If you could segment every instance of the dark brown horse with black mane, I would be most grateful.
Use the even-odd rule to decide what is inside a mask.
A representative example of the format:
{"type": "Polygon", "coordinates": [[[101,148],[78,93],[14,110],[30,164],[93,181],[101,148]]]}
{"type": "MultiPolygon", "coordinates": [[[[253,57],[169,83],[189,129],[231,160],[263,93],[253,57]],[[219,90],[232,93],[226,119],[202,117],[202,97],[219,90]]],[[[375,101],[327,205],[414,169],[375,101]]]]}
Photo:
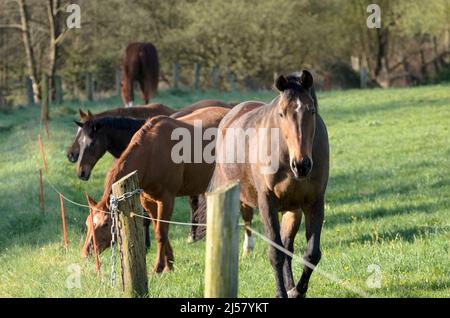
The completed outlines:
{"type": "MultiPolygon", "coordinates": [[[[162,104],[151,104],[143,106],[128,108],[118,108],[105,111],[97,114],[92,114],[89,110],[87,113],[79,109],[80,120],[79,124],[87,121],[101,118],[106,117],[128,117],[145,120],[152,117],[160,115],[165,115],[169,116],[177,112],[177,111],[170,108],[162,104]]],[[[67,153],[67,157],[70,162],[75,163],[78,161],[80,150],[79,140],[80,128],[78,128],[72,145],[68,148],[67,153]]]]}
{"type": "Polygon", "coordinates": [[[136,42],[128,45],[123,56],[121,66],[122,78],[121,82],[122,90],[122,96],[125,107],[129,107],[133,106],[134,100],[134,81],[139,82],[145,104],[148,104],[150,98],[156,94],[159,80],[159,64],[157,51],[152,43],[140,43],[136,42]]]}
{"type": "MultiPolygon", "coordinates": [[[[190,153],[194,156],[196,121],[202,121],[202,134],[210,128],[218,127],[221,120],[230,109],[219,107],[209,107],[196,111],[180,120],[164,116],[159,116],[148,120],[145,124],[133,137],[127,148],[110,171],[106,179],[104,193],[101,201],[97,204],[90,198],[91,210],[94,216],[94,223],[93,228],[88,225],[88,232],[82,255],[85,256],[89,254],[92,243],[92,231],[95,231],[98,251],[102,251],[108,247],[111,239],[110,225],[111,221],[109,214],[102,212],[108,209],[111,187],[113,183],[134,170],[138,171],[140,185],[144,192],[141,196],[141,204],[153,219],[170,220],[172,215],[175,196],[182,196],[203,194],[209,183],[214,167],[214,161],[210,162],[201,157],[199,162],[195,160],[183,161],[174,160],[173,151],[179,144],[178,140],[173,138],[174,131],[183,131],[188,133],[189,147],[193,147],[190,153]]],[[[168,234],[169,224],[155,221],[153,222],[157,246],[157,257],[154,268],[155,272],[170,271],[173,267],[173,252],[169,240],[168,234]]],[[[212,149],[216,140],[211,141],[203,139],[201,150],[212,149]]]]}
{"type": "MultiPolygon", "coordinates": [[[[272,241],[293,252],[295,237],[301,222],[302,212],[305,217],[307,246],[303,259],[310,264],[317,265],[321,257],[320,238],[324,214],[324,199],[329,173],[329,147],[326,127],[319,114],[317,100],[314,92],[312,75],[307,71],[287,76],[281,76],[276,80],[275,85],[280,95],[268,104],[261,106],[250,103],[239,104],[226,115],[219,126],[216,154],[216,167],[208,190],[210,191],[231,181],[240,180],[241,193],[240,198],[242,203],[259,210],[265,229],[266,236],[272,241]],[[239,162],[224,158],[230,150],[230,141],[237,139],[229,138],[237,131],[243,131],[248,134],[242,149],[238,150],[244,152],[246,160],[239,162]],[[283,213],[281,228],[278,217],[279,210],[283,213]],[[263,154],[268,154],[267,158],[261,155],[261,148],[263,154]]],[[[294,284],[291,266],[292,259],[272,246],[269,246],[269,258],[275,274],[276,288],[276,297],[300,297],[305,296],[313,269],[305,265],[299,282],[294,284]]],[[[201,204],[198,213],[205,216],[206,205],[201,204]]]]}

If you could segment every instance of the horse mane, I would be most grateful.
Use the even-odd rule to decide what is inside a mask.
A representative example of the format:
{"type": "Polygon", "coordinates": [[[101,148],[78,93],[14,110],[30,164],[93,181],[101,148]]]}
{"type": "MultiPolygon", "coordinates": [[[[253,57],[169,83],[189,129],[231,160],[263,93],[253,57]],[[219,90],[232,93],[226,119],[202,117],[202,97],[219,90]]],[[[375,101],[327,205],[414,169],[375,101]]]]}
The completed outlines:
{"type": "Polygon", "coordinates": [[[148,138],[149,135],[156,135],[156,132],[152,132],[158,124],[169,117],[164,115],[160,115],[147,120],[137,120],[133,119],[133,121],[140,122],[139,130],[135,134],[131,140],[128,146],[122,154],[116,161],[111,168],[107,174],[104,184],[104,191],[101,199],[109,208],[109,197],[111,193],[112,189],[112,184],[117,181],[117,177],[124,168],[125,163],[128,155],[133,149],[134,145],[139,145],[143,143],[145,138],[148,138]],[[142,121],[146,122],[142,126],[142,121]]]}
{"type": "Polygon", "coordinates": [[[109,127],[124,130],[136,130],[140,128],[146,121],[146,120],[130,118],[128,117],[102,117],[87,121],[85,124],[86,127],[97,125],[109,127]]]}
{"type": "Polygon", "coordinates": [[[300,82],[301,72],[294,72],[294,73],[287,75],[286,78],[288,82],[287,90],[289,95],[291,90],[293,94],[300,92],[304,90],[310,93],[310,94],[313,99],[315,105],[316,111],[318,114],[319,106],[314,86],[314,84],[309,90],[303,87],[302,86],[300,82]]]}

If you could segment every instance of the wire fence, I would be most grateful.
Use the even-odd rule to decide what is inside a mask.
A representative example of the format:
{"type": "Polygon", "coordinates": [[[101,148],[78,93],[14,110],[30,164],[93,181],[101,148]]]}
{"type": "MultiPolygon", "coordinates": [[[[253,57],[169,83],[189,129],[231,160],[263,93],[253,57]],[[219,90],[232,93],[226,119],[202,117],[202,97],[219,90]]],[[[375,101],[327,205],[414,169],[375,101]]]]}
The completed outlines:
{"type": "MultiPolygon", "coordinates": [[[[346,282],[335,275],[322,270],[315,265],[305,260],[301,257],[293,253],[284,247],[271,240],[264,235],[253,228],[243,223],[239,223],[239,227],[247,229],[269,245],[282,252],[286,255],[297,261],[303,265],[308,267],[320,275],[333,282],[340,285],[344,288],[353,293],[365,298],[371,297],[370,295],[360,288],[346,282]]],[[[112,215],[112,212],[96,208],[76,201],[63,194],[55,184],[49,180],[48,173],[45,169],[44,180],[52,190],[67,202],[76,206],[112,215]]],[[[151,221],[183,226],[199,226],[206,227],[206,223],[199,223],[183,222],[160,219],[147,216],[141,214],[131,213],[131,215],[139,218],[146,219],[151,221]]],[[[43,121],[40,115],[39,128],[38,134],[42,131],[43,121]]],[[[37,168],[40,169],[38,164],[36,163],[37,168]]],[[[143,191],[139,189],[141,193],[143,191]]]]}

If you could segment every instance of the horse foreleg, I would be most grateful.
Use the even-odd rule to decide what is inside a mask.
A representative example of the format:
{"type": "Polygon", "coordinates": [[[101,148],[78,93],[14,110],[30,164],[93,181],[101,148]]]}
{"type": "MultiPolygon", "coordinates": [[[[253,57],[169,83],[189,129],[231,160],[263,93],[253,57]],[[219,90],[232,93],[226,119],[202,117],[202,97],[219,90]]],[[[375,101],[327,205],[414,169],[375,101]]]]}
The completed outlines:
{"type": "Polygon", "coordinates": [[[148,87],[149,85],[147,84],[145,79],[141,79],[139,82],[142,94],[142,99],[143,99],[145,104],[148,104],[149,100],[149,92],[148,87]]]}
{"type": "MultiPolygon", "coordinates": [[[[247,256],[253,251],[254,247],[254,240],[252,236],[252,232],[248,229],[246,227],[245,232],[245,236],[243,246],[243,250],[242,255],[243,257],[247,256]]],[[[245,223],[245,226],[251,227],[252,223],[253,215],[253,208],[250,207],[242,203],[241,204],[241,211],[242,217],[245,223]]]]}
{"type": "MultiPolygon", "coordinates": [[[[264,224],[266,237],[278,245],[282,245],[280,233],[280,226],[278,218],[278,212],[271,193],[258,193],[258,207],[264,224]]],[[[285,254],[274,247],[275,246],[269,245],[269,259],[274,271],[276,286],[276,297],[286,298],[287,296],[286,290],[284,285],[283,272],[283,267],[285,259],[285,254]]]]}
{"type": "Polygon", "coordinates": [[[127,85],[125,92],[126,92],[126,96],[124,96],[125,106],[126,107],[131,107],[133,106],[134,98],[134,78],[133,74],[128,74],[128,77],[126,78],[125,85],[127,85]]]}
{"type": "MultiPolygon", "coordinates": [[[[302,213],[300,209],[299,210],[289,211],[284,212],[283,214],[281,226],[281,237],[284,247],[292,253],[294,253],[294,243],[295,237],[297,233],[301,223],[302,213]]],[[[286,259],[283,268],[284,278],[284,282],[286,290],[290,290],[295,287],[292,271],[292,257],[286,255],[286,259]]]]}
{"type": "Polygon", "coordinates": [[[320,244],[320,239],[324,216],[324,199],[320,198],[313,204],[303,209],[305,216],[305,222],[307,245],[304,255],[305,265],[304,264],[302,275],[296,287],[289,291],[289,297],[299,298],[304,296],[305,298],[308,287],[308,283],[315,266],[319,263],[321,257],[320,244]]]}

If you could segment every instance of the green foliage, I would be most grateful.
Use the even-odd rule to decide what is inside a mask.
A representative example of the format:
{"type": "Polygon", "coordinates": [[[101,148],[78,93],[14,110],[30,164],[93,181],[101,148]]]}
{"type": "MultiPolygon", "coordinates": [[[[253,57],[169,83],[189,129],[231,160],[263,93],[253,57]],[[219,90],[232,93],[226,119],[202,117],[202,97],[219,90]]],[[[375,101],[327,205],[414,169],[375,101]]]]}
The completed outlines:
{"type": "MultiPolygon", "coordinates": [[[[377,297],[446,297],[450,296],[449,239],[450,182],[448,177],[450,148],[448,141],[450,122],[450,86],[442,85],[408,89],[338,91],[319,94],[320,112],[328,127],[331,151],[331,170],[326,200],[325,221],[322,236],[322,258],[319,268],[377,297]],[[381,265],[381,289],[368,289],[365,282],[370,275],[366,268],[371,264],[381,265]]],[[[121,297],[120,285],[114,289],[109,287],[110,251],[101,254],[102,276],[97,278],[93,259],[82,260],[79,253],[85,237],[86,210],[65,202],[69,236],[69,253],[64,252],[62,240],[59,198],[45,182],[46,215],[39,210],[39,190],[37,169],[41,163],[36,141],[39,113],[37,109],[27,108],[0,117],[0,132],[0,208],[3,216],[0,220],[0,297],[121,297]],[[81,289],[67,289],[66,281],[70,274],[68,265],[80,265],[81,275],[81,289]]],[[[63,110],[55,114],[50,123],[51,140],[44,139],[49,169],[48,178],[68,197],[78,202],[85,202],[84,190],[97,199],[102,195],[104,178],[112,163],[112,157],[107,155],[99,161],[89,182],[80,181],[76,176],[75,167],[66,160],[65,151],[76,131],[73,113],[80,107],[96,112],[121,105],[119,98],[92,103],[65,102],[63,110]]],[[[158,275],[149,274],[150,297],[202,297],[204,268],[204,242],[189,245],[186,241],[189,228],[171,225],[169,233],[175,255],[175,272],[158,275]]],[[[273,297],[275,285],[265,242],[256,238],[254,255],[239,260],[239,297],[273,297]]],[[[205,98],[216,98],[228,101],[259,100],[270,101],[276,93],[269,91],[232,93],[209,92],[194,94],[172,95],[170,91],[161,91],[155,101],[178,107],[205,98]]],[[[357,296],[318,273],[313,273],[308,297],[352,297],[357,296]]],[[[179,198],[176,202],[173,220],[189,221],[187,199],[179,198]]],[[[305,248],[303,224],[295,242],[296,254],[301,255],[305,248]]],[[[155,256],[154,239],[146,261],[150,269],[155,256]]],[[[301,272],[301,264],[294,262],[294,276],[298,279],[301,272]]],[[[254,225],[259,232],[264,230],[257,214],[254,225]]]]}

